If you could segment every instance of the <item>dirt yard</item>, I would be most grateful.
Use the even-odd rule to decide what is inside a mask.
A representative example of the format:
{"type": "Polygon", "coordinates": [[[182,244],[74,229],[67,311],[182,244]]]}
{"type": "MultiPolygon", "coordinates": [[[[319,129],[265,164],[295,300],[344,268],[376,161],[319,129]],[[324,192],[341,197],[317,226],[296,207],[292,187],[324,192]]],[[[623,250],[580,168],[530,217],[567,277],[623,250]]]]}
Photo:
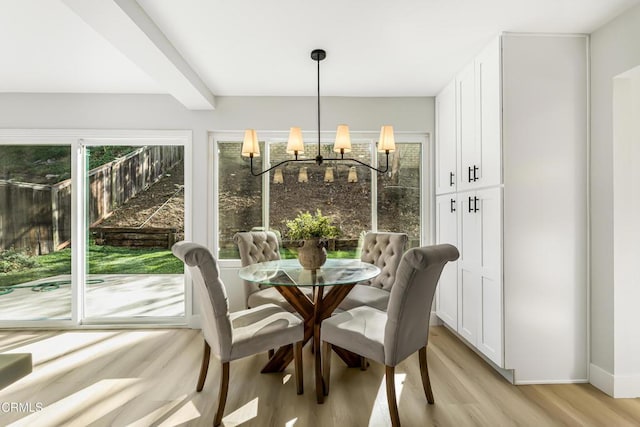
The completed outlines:
{"type": "MultiPolygon", "coordinates": [[[[293,217],[298,210],[314,211],[319,208],[326,214],[331,215],[342,230],[341,239],[357,239],[360,232],[372,228],[367,215],[361,215],[369,210],[370,196],[369,185],[367,181],[350,184],[343,180],[329,184],[322,182],[322,178],[314,177],[306,184],[300,184],[292,177],[293,184],[274,187],[271,195],[270,216],[273,227],[285,233],[284,221],[293,217]],[[296,200],[295,212],[292,211],[291,200],[296,200]],[[354,192],[354,186],[359,190],[354,192]]],[[[180,164],[147,190],[132,199],[102,222],[101,226],[124,227],[174,227],[179,229],[179,239],[184,237],[184,176],[183,165],[180,164]]],[[[410,189],[389,185],[386,178],[380,178],[379,186],[386,189],[379,194],[379,229],[404,231],[412,235],[419,235],[419,198],[410,189]]],[[[221,217],[225,217],[233,229],[220,231],[231,235],[237,231],[248,230],[259,225],[260,219],[247,214],[247,206],[255,204],[256,198],[244,190],[231,191],[224,193],[224,205],[221,209],[221,217]]],[[[255,180],[256,178],[246,174],[245,180],[255,180]]]]}
{"type": "Polygon", "coordinates": [[[184,227],[184,174],[183,163],[181,163],[167,173],[146,191],[142,192],[117,209],[99,225],[101,226],[120,227],[149,227],[166,228],[173,227],[179,229],[179,237],[183,239],[184,227]]]}

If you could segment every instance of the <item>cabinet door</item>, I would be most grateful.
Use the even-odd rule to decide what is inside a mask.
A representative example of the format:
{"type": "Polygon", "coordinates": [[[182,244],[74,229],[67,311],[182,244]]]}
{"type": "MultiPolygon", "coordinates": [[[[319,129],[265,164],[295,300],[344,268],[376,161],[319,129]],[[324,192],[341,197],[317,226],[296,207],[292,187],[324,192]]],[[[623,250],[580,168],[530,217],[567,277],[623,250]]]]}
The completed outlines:
{"type": "Polygon", "coordinates": [[[474,63],[472,63],[456,77],[457,119],[458,177],[457,184],[458,190],[473,188],[475,184],[473,180],[473,167],[478,164],[476,145],[475,100],[475,82],[474,63]]]}
{"type": "Polygon", "coordinates": [[[458,332],[468,341],[499,366],[503,364],[503,320],[502,275],[502,191],[500,187],[458,194],[459,216],[459,233],[460,255],[458,271],[458,332]]]}
{"type": "Polygon", "coordinates": [[[456,85],[454,80],[436,97],[436,136],[435,151],[436,183],[436,194],[450,193],[456,191],[457,168],[456,149],[456,85]]]}
{"type": "Polygon", "coordinates": [[[475,200],[478,204],[474,209],[481,238],[480,243],[480,263],[478,267],[476,280],[479,286],[480,310],[479,327],[476,345],[480,351],[499,366],[503,365],[503,319],[502,264],[502,199],[501,188],[490,189],[477,191],[475,200]]]}
{"type": "MultiPolygon", "coordinates": [[[[445,266],[442,272],[437,289],[436,308],[436,313],[440,319],[453,329],[457,331],[458,315],[458,289],[457,262],[449,262],[445,266]]],[[[447,243],[457,246],[457,219],[456,194],[440,196],[436,198],[436,215],[435,219],[436,227],[435,233],[436,239],[436,243],[447,243]]]]}
{"type": "Polygon", "coordinates": [[[476,139],[475,144],[476,149],[475,168],[472,182],[478,187],[485,187],[501,184],[501,71],[501,59],[500,38],[496,38],[475,60],[476,139]]]}
{"type": "Polygon", "coordinates": [[[475,192],[458,193],[458,218],[459,232],[458,236],[460,257],[458,261],[458,333],[473,345],[477,347],[480,317],[480,285],[479,281],[480,249],[480,229],[478,221],[479,217],[475,211],[475,192]]]}

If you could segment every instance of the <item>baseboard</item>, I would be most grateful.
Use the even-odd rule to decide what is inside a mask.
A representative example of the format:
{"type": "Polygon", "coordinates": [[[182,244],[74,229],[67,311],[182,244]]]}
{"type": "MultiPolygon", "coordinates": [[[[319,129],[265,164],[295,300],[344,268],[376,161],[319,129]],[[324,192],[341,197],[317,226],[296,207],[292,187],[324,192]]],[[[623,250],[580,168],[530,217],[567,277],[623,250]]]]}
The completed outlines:
{"type": "Polygon", "coordinates": [[[456,331],[449,326],[438,318],[438,322],[443,326],[457,338],[486,363],[489,365],[506,380],[512,384],[515,384],[515,380],[514,371],[510,369],[505,369],[500,367],[483,354],[474,346],[470,343],[456,331]]]}
{"type": "Polygon", "coordinates": [[[590,375],[589,382],[594,386],[610,396],[617,398],[636,398],[640,397],[640,375],[614,375],[596,365],[592,364],[590,366],[590,375]]]}
{"type": "Polygon", "coordinates": [[[613,396],[614,390],[614,376],[608,372],[596,365],[590,363],[589,378],[589,382],[594,386],[610,396],[613,396]]]}
{"type": "Polygon", "coordinates": [[[430,326],[440,326],[444,324],[436,314],[433,310],[430,314],[430,326]]]}
{"type": "Polygon", "coordinates": [[[518,379],[517,371],[513,369],[506,369],[497,365],[463,337],[449,326],[445,323],[438,319],[441,325],[442,325],[455,336],[489,365],[506,380],[512,384],[517,385],[551,384],[562,384],[585,383],[590,382],[585,378],[549,379],[522,380],[518,379]]]}
{"type": "Polygon", "coordinates": [[[528,385],[551,384],[584,384],[590,382],[586,379],[579,378],[577,379],[555,379],[547,380],[549,379],[526,380],[515,380],[514,383],[516,385],[528,385]]]}

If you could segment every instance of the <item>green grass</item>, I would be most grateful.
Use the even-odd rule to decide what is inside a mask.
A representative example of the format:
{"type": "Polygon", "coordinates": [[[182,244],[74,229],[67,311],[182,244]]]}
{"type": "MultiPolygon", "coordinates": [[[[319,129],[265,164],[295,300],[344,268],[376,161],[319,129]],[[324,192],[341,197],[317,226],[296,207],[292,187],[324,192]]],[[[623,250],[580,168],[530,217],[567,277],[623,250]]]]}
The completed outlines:
{"type": "MultiPolygon", "coordinates": [[[[178,259],[167,249],[136,249],[106,246],[99,246],[90,244],[88,258],[89,266],[88,270],[89,274],[181,274],[184,270],[182,262],[178,259]]],[[[65,249],[53,253],[36,257],[37,266],[20,271],[5,273],[0,273],[0,287],[9,286],[43,278],[71,273],[71,249],[65,249]]],[[[327,251],[328,258],[355,258],[355,250],[327,251]]],[[[290,249],[281,249],[281,258],[297,258],[297,252],[290,249]]],[[[237,250],[233,251],[229,250],[228,253],[221,251],[221,255],[226,255],[230,258],[237,258],[237,250]]]]}
{"type": "MultiPolygon", "coordinates": [[[[88,272],[92,274],[179,274],[184,272],[183,263],[178,259],[167,249],[135,249],[105,246],[90,245],[88,261],[89,265],[88,272]]],[[[71,274],[71,249],[66,249],[49,254],[36,257],[38,265],[22,271],[7,273],[0,273],[0,286],[9,286],[47,277],[64,274],[71,274]]]]}

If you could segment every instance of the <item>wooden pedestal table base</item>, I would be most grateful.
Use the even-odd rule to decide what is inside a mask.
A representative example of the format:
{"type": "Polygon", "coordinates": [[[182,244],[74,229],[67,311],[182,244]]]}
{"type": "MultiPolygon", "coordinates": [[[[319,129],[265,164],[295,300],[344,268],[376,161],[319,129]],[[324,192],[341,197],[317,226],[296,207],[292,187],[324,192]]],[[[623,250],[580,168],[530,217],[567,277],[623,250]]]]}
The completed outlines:
{"type": "MultiPolygon", "coordinates": [[[[303,345],[313,337],[314,348],[315,368],[316,398],[318,403],[324,403],[325,387],[322,375],[322,370],[320,334],[322,321],[330,316],[336,308],[356,284],[343,284],[332,286],[324,296],[324,286],[315,286],[312,300],[295,286],[274,286],[304,319],[304,334],[303,345]]],[[[289,345],[279,348],[264,367],[261,373],[282,372],[293,359],[293,347],[289,345]]],[[[361,367],[361,359],[359,355],[334,346],[334,352],[350,367],[361,367]]]]}

